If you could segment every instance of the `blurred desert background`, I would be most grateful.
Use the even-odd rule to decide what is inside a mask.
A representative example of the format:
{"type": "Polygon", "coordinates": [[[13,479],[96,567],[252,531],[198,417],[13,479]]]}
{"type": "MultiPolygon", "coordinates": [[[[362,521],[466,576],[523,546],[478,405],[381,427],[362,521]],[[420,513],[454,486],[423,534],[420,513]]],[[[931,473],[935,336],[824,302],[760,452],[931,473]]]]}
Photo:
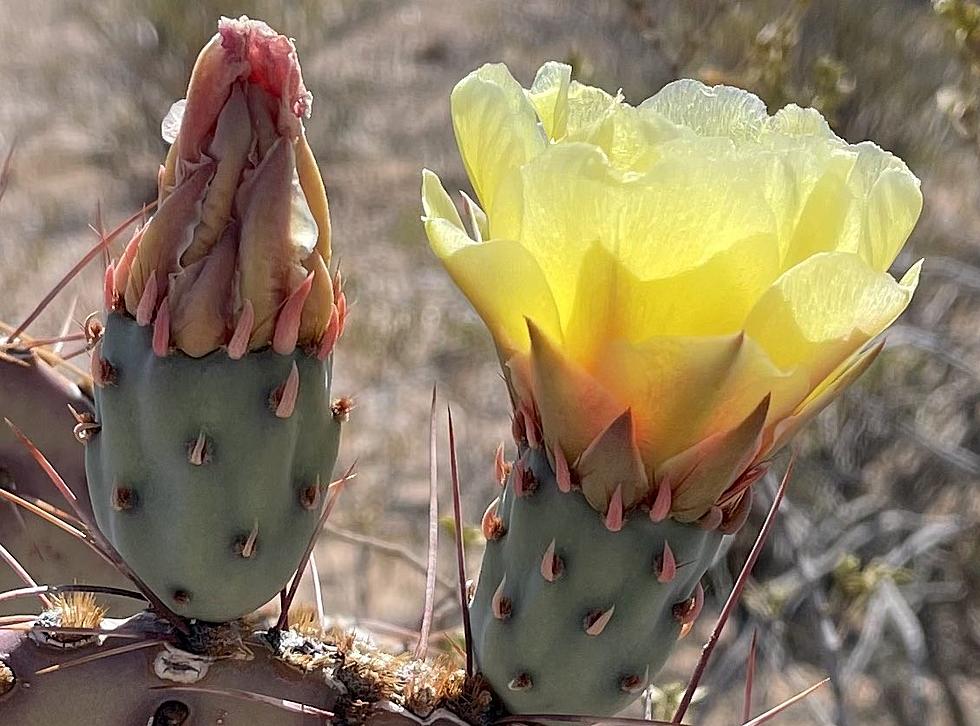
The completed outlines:
{"type": "MultiPolygon", "coordinates": [[[[980,114],[980,10],[968,2],[913,0],[485,0],[261,0],[178,2],[167,0],[0,0],[0,154],[14,147],[7,189],[0,205],[0,319],[15,324],[95,240],[96,205],[110,227],[154,198],[157,166],[165,151],[159,123],[183,90],[197,51],[214,31],[218,16],[248,14],[295,38],[314,105],[307,130],[328,187],[336,249],[353,304],[351,321],[335,361],[335,395],[352,395],[356,405],[345,433],[338,470],[357,460],[358,479],[346,492],[316,552],[326,611],[410,644],[421,615],[426,538],[429,396],[438,384],[441,514],[451,515],[444,406],[452,405],[459,450],[469,574],[475,577],[482,545],[476,524],[492,494],[492,458],[496,444],[509,437],[508,405],[488,334],[429,251],[419,219],[420,169],[435,169],[450,190],[469,189],[453,139],[447,100],[455,82],[485,61],[504,61],[526,86],[545,59],[568,61],[578,79],[639,102],[677,76],[737,84],[758,93],[773,110],[789,101],[818,107],[849,142],[871,139],[902,157],[923,181],[923,216],[896,268],[927,258],[918,294],[871,372],[800,437],[800,463],[774,535],[705,680],[691,721],[706,725],[737,723],[749,639],[758,630],[757,711],[828,675],[834,683],[782,717],[781,724],[980,724],[980,114]]],[[[80,321],[99,305],[101,267],[97,262],[69,286],[28,332],[56,336],[68,315],[80,321]]],[[[653,715],[668,716],[713,618],[708,611],[660,675],[650,698],[653,715]]],[[[710,574],[707,611],[720,607],[776,487],[764,481],[753,518],[710,574]]],[[[436,627],[456,636],[459,624],[451,520],[442,529],[436,627]]]]}

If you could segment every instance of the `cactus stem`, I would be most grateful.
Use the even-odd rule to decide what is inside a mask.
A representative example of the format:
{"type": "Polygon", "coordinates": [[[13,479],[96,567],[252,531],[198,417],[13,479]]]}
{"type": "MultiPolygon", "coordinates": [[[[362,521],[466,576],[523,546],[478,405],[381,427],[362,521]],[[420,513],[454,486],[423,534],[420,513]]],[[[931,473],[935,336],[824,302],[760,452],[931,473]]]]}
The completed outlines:
{"type": "Polygon", "coordinates": [[[298,368],[295,361],[293,361],[290,372],[286,380],[273,394],[274,412],[276,417],[284,419],[290,417],[294,411],[299,389],[299,375],[298,368]]]}
{"type": "Polygon", "coordinates": [[[670,511],[672,502],[672,491],[668,480],[665,476],[660,482],[654,502],[650,510],[650,520],[656,523],[664,520],[668,515],[670,511]]]}
{"type": "Polygon", "coordinates": [[[202,429],[195,440],[188,443],[188,461],[191,465],[200,466],[210,462],[211,458],[211,449],[209,439],[202,429]]]}
{"type": "Polygon", "coordinates": [[[246,354],[254,322],[254,308],[250,300],[245,299],[243,303],[241,312],[231,339],[228,344],[227,349],[228,356],[233,360],[239,360],[246,354]]]}
{"type": "Polygon", "coordinates": [[[107,312],[115,309],[117,297],[114,282],[114,278],[115,262],[110,262],[105,271],[103,283],[104,308],[107,312]]]}
{"type": "Polygon", "coordinates": [[[497,483],[501,487],[505,485],[507,477],[511,468],[510,464],[506,460],[504,454],[504,443],[500,442],[497,447],[494,458],[494,478],[497,483]]]}
{"type": "Polygon", "coordinates": [[[494,593],[491,600],[491,609],[495,618],[499,620],[507,620],[512,613],[512,603],[509,597],[504,595],[504,589],[506,582],[506,576],[505,574],[494,593]]]}
{"type": "Polygon", "coordinates": [[[713,530],[718,528],[722,523],[723,517],[723,513],[720,507],[713,505],[697,522],[698,526],[706,530],[713,530]]]}
{"type": "Polygon", "coordinates": [[[159,357],[164,357],[168,354],[170,339],[170,313],[168,296],[165,296],[161,302],[155,319],[153,323],[153,327],[152,346],[154,354],[159,357]]]}
{"type": "Polygon", "coordinates": [[[283,356],[289,354],[295,349],[299,334],[299,329],[304,305],[312,288],[315,273],[311,272],[297,288],[287,298],[276,321],[272,346],[275,351],[283,356]]]}
{"type": "Polygon", "coordinates": [[[139,326],[146,326],[151,322],[156,305],[158,292],[157,270],[155,269],[150,272],[145,285],[144,289],[137,306],[136,319],[139,326]]]}
{"type": "Polygon", "coordinates": [[[552,539],[542,559],[541,566],[541,573],[543,578],[548,582],[553,582],[563,574],[564,570],[564,564],[562,559],[555,553],[556,543],[555,539],[552,539]]]}
{"type": "Polygon", "coordinates": [[[506,534],[506,527],[501,519],[496,513],[500,501],[499,497],[492,501],[485,511],[481,521],[481,526],[484,537],[488,541],[496,541],[506,534]]]}
{"type": "Polygon", "coordinates": [[[611,496],[604,522],[607,529],[612,532],[617,532],[621,530],[623,525],[624,519],[622,485],[619,483],[611,496]]]}
{"type": "Polygon", "coordinates": [[[657,581],[663,584],[670,583],[674,578],[676,574],[677,568],[675,557],[667,541],[665,541],[662,555],[658,558],[657,571],[657,581]]]}
{"type": "Polygon", "coordinates": [[[598,610],[591,611],[586,617],[583,624],[586,634],[594,637],[600,635],[604,630],[613,616],[615,609],[615,604],[604,611],[598,610]]]}
{"type": "Polygon", "coordinates": [[[688,599],[674,605],[672,610],[675,618],[682,626],[692,624],[698,617],[703,607],[704,601],[704,593],[702,585],[698,582],[692,594],[688,599]]]}
{"type": "Polygon", "coordinates": [[[559,490],[564,493],[569,493],[571,490],[571,474],[567,460],[559,444],[556,441],[552,451],[554,460],[556,481],[559,490]]]}
{"type": "Polygon", "coordinates": [[[532,678],[526,673],[520,673],[509,681],[507,686],[510,691],[523,691],[531,689],[533,686],[532,678]]]}
{"type": "Polygon", "coordinates": [[[235,544],[235,553],[245,559],[249,559],[256,553],[256,545],[258,533],[258,518],[254,520],[253,526],[248,535],[238,538],[235,544]]]}
{"type": "Polygon", "coordinates": [[[118,512],[131,510],[137,504],[138,498],[137,493],[130,487],[120,485],[116,485],[113,489],[111,496],[111,507],[118,512]]]}

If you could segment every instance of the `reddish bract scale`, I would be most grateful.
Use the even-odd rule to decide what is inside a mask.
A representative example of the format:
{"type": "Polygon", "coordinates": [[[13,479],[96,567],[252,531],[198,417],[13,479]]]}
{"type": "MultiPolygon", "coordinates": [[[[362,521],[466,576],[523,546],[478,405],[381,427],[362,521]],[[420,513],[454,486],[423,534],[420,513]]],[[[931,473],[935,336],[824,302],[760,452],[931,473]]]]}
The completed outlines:
{"type": "Polygon", "coordinates": [[[158,287],[156,270],[152,270],[149,276],[139,301],[136,313],[136,320],[139,326],[146,326],[151,322],[157,301],[158,287]]]}
{"type": "Polygon", "coordinates": [[[677,569],[676,560],[669,543],[665,541],[662,554],[658,559],[657,566],[657,581],[664,584],[670,583],[675,578],[677,569]]]}
{"type": "Polygon", "coordinates": [[[672,491],[668,480],[664,478],[660,481],[657,493],[649,514],[651,521],[656,523],[664,520],[669,514],[672,503],[672,491]]]}
{"type": "Polygon", "coordinates": [[[723,513],[720,507],[714,505],[698,521],[698,526],[709,531],[717,529],[721,525],[723,518],[723,513]]]}
{"type": "Polygon", "coordinates": [[[303,308],[312,288],[315,273],[310,273],[286,300],[277,319],[273,337],[273,349],[278,353],[284,355],[290,354],[295,348],[298,338],[303,308]]]}
{"type": "Polygon", "coordinates": [[[562,450],[559,444],[556,443],[553,448],[553,456],[555,464],[555,470],[556,482],[559,490],[563,493],[569,493],[572,488],[571,474],[568,463],[562,450]]]}
{"type": "Polygon", "coordinates": [[[504,486],[511,469],[511,465],[505,460],[504,453],[504,445],[502,441],[496,449],[494,459],[494,478],[499,486],[504,486]]]}
{"type": "Polygon", "coordinates": [[[238,320],[232,337],[227,347],[227,352],[230,359],[237,360],[241,359],[247,351],[254,323],[254,309],[250,300],[246,299],[243,304],[242,310],[238,320]]]}
{"type": "Polygon", "coordinates": [[[299,375],[298,368],[294,360],[290,372],[284,384],[277,389],[273,394],[272,401],[274,405],[274,412],[277,417],[282,419],[290,417],[294,411],[299,389],[299,375]]]}
{"type": "Polygon", "coordinates": [[[340,335],[340,328],[339,313],[336,304],[332,304],[330,317],[318,345],[316,356],[318,360],[325,360],[333,350],[340,335]]]}
{"type": "Polygon", "coordinates": [[[113,311],[116,307],[117,298],[115,290],[114,279],[115,263],[110,261],[105,270],[103,282],[103,302],[105,311],[113,311]]]}
{"type": "Polygon", "coordinates": [[[159,357],[165,357],[169,351],[170,335],[170,316],[169,301],[166,295],[161,302],[156,315],[153,325],[152,348],[155,355],[159,357]]]}
{"type": "Polygon", "coordinates": [[[624,522],[624,512],[622,490],[622,484],[616,486],[616,488],[610,500],[604,522],[607,529],[612,532],[617,532],[621,530],[624,522]]]}

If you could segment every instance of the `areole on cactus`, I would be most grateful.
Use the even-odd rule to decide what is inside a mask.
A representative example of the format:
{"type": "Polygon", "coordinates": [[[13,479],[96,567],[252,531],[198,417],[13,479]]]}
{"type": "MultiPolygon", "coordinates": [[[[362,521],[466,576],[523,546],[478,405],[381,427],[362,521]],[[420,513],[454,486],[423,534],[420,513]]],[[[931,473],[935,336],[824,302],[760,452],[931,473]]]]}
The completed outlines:
{"type": "Polygon", "coordinates": [[[260,21],[225,19],[194,65],[186,101],[176,103],[163,126],[172,146],[158,177],[158,206],[105,276],[106,328],[93,356],[98,434],[87,443],[87,469],[96,521],[118,551],[167,605],[180,615],[218,622],[244,615],[273,597],[292,575],[317,524],[336,457],[341,421],[331,413],[331,352],[345,325],[346,303],[339,274],[330,276],[330,227],[325,189],[301,124],[312,106],[292,43],[260,21]]]}
{"type": "Polygon", "coordinates": [[[512,399],[518,453],[500,511],[489,510],[483,525],[490,541],[472,607],[477,661],[511,709],[520,712],[611,714],[623,707],[660,667],[681,627],[721,533],[734,533],[747,518],[752,485],[795,432],[868,367],[882,348],[873,341],[908,305],[918,280],[918,263],[897,283],[887,272],[916,222],[922,205],[918,182],[902,161],[868,142],[851,146],[836,136],[816,110],[789,106],[770,116],[759,98],[739,89],[684,80],[672,83],[638,106],[570,79],[570,66],[549,62],[540,69],[530,89],[521,88],[503,65],[486,65],[461,80],[452,93],[452,116],[461,156],[480,203],[465,197],[466,224],[434,173],[423,171],[423,218],[431,247],[492,332],[512,399]],[[565,568],[576,580],[555,586],[554,552],[579,552],[565,568]],[[673,591],[675,551],[686,553],[685,587],[673,591]],[[593,561],[590,550],[622,551],[612,562],[593,561]],[[556,631],[533,646],[517,646],[544,628],[556,631]]]}

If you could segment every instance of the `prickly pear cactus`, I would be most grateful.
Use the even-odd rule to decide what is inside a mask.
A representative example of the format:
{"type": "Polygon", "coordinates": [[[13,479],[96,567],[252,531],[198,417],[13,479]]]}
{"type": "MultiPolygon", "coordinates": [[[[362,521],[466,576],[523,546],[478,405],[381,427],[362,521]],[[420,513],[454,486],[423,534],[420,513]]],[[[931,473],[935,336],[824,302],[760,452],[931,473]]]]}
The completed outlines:
{"type": "Polygon", "coordinates": [[[88,439],[86,466],[97,524],[135,573],[178,615],[209,621],[230,620],[252,611],[278,593],[296,569],[316,527],[337,454],[341,418],[332,414],[330,396],[332,350],[345,325],[346,303],[340,274],[329,275],[330,227],[325,190],[302,126],[313,100],[303,84],[294,44],[258,20],[225,18],[195,64],[186,101],[175,104],[164,124],[164,136],[174,143],[160,172],[157,210],[105,272],[104,331],[92,355],[97,427],[88,439]]]}
{"type": "Polygon", "coordinates": [[[722,537],[721,533],[669,520],[653,523],[645,512],[626,517],[618,531],[612,531],[579,491],[561,492],[547,457],[542,449],[526,449],[511,471],[500,499],[489,508],[483,522],[488,543],[470,614],[477,664],[512,713],[614,714],[629,704],[663,665],[685,623],[691,622],[701,607],[700,578],[716,556],[722,537]]]}
{"type": "Polygon", "coordinates": [[[102,357],[114,380],[98,389],[96,415],[103,428],[87,447],[87,467],[92,501],[99,527],[135,571],[177,613],[211,621],[226,620],[255,609],[274,596],[297,565],[314,530],[336,458],[341,425],[330,408],[330,365],[298,349],[288,356],[266,349],[234,361],[219,351],[198,360],[178,353],[159,358],[151,350],[151,330],[118,313],[110,316],[102,346],[102,357]],[[276,400],[291,375],[299,384],[291,415],[279,416],[276,400]]]}

